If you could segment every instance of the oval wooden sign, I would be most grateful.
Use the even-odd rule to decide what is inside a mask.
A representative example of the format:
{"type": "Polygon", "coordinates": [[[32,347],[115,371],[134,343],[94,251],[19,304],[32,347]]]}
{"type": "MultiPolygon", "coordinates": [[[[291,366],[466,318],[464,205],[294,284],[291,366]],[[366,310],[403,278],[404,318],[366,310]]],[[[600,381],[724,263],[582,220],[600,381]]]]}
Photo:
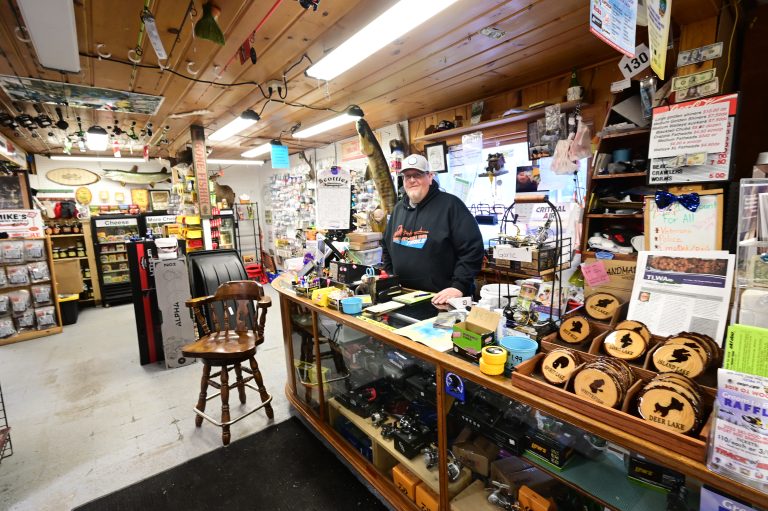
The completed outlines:
{"type": "Polygon", "coordinates": [[[100,180],[100,176],[93,172],[85,169],[75,168],[59,168],[57,169],[49,170],[46,174],[46,179],[58,184],[70,186],[81,186],[95,183],[100,180]]]}

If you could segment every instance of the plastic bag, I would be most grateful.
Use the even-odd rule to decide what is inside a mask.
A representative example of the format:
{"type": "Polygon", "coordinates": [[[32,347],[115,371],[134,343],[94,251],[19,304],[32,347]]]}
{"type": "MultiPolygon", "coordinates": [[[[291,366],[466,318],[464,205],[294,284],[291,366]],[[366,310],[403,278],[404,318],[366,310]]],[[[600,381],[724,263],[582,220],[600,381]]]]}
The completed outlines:
{"type": "Polygon", "coordinates": [[[53,306],[48,306],[35,309],[34,313],[37,321],[37,326],[38,330],[40,330],[56,326],[56,317],[55,310],[53,306]]]}
{"type": "Polygon", "coordinates": [[[0,295],[0,315],[2,315],[7,314],[10,310],[10,299],[9,295],[5,294],[1,294],[3,295],[0,295]]]}
{"type": "Polygon", "coordinates": [[[29,272],[28,271],[27,266],[22,265],[18,266],[10,266],[6,267],[7,279],[9,286],[21,286],[28,285],[30,282],[29,272]]]}
{"type": "Polygon", "coordinates": [[[26,290],[20,290],[9,293],[11,305],[12,312],[16,315],[24,312],[31,307],[30,291],[26,290]]]}
{"type": "Polygon", "coordinates": [[[10,318],[4,318],[0,320],[0,338],[4,338],[9,337],[17,333],[14,327],[13,320],[10,318]]]}
{"type": "Polygon", "coordinates": [[[579,118],[578,119],[578,126],[572,142],[569,148],[568,157],[571,161],[575,161],[586,158],[591,157],[591,133],[588,125],[579,118]]]}
{"type": "Polygon", "coordinates": [[[579,165],[569,159],[569,149],[573,141],[574,134],[570,134],[566,140],[559,140],[556,145],[550,169],[553,173],[561,175],[564,174],[572,174],[579,169],[579,165]]]}
{"type": "Polygon", "coordinates": [[[7,264],[20,263],[24,261],[23,241],[5,241],[0,244],[0,251],[2,254],[2,261],[7,264]]]}
{"type": "Polygon", "coordinates": [[[50,304],[52,301],[51,284],[42,284],[40,285],[35,285],[31,286],[31,290],[33,299],[35,306],[46,305],[50,304]]]}
{"type": "Polygon", "coordinates": [[[28,309],[23,312],[19,314],[14,316],[14,319],[17,331],[20,332],[33,329],[35,326],[35,311],[32,309],[28,309]]]}
{"type": "Polygon", "coordinates": [[[50,273],[47,262],[43,261],[39,262],[30,263],[27,265],[32,282],[41,282],[50,280],[50,273]]]}
{"type": "Polygon", "coordinates": [[[25,240],[24,243],[24,255],[26,261],[32,261],[41,260],[45,259],[45,242],[42,240],[25,240]]]}
{"type": "Polygon", "coordinates": [[[0,288],[5,287],[8,285],[7,280],[5,269],[2,267],[0,267],[0,288]]]}

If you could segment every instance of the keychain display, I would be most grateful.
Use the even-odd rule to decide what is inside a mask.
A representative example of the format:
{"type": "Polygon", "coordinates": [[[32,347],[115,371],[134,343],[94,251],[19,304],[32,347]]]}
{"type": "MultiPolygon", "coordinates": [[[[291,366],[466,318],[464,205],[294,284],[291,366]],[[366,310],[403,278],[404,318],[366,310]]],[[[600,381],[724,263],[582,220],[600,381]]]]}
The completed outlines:
{"type": "Polygon", "coordinates": [[[3,263],[7,264],[22,263],[24,262],[24,241],[3,241],[0,245],[0,253],[3,263]]]}
{"type": "Polygon", "coordinates": [[[34,303],[35,307],[36,306],[52,304],[52,292],[50,284],[31,285],[31,290],[34,303]]]}
{"type": "Polygon", "coordinates": [[[43,261],[38,262],[34,262],[27,265],[32,282],[44,282],[50,280],[50,273],[47,262],[43,261]]]}
{"type": "Polygon", "coordinates": [[[6,267],[7,280],[9,286],[24,286],[30,284],[30,279],[29,272],[27,266],[22,265],[20,266],[10,266],[6,267]]]}
{"type": "Polygon", "coordinates": [[[56,326],[56,322],[55,309],[53,306],[48,306],[35,309],[34,312],[36,319],[37,323],[37,327],[39,330],[48,328],[56,326]]]}
{"type": "Polygon", "coordinates": [[[45,259],[45,240],[26,240],[23,242],[24,250],[24,261],[37,261],[45,259]]]}

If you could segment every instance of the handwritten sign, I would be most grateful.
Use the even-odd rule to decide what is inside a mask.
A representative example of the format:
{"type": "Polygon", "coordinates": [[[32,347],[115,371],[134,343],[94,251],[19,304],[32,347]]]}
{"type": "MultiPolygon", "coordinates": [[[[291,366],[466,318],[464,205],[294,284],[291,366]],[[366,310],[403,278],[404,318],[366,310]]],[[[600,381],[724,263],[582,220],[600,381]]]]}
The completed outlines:
{"type": "Polygon", "coordinates": [[[532,247],[515,247],[511,245],[502,244],[496,246],[494,249],[494,258],[498,259],[522,262],[532,262],[532,247]]]}
{"type": "Polygon", "coordinates": [[[604,263],[602,261],[598,261],[591,264],[582,264],[581,268],[584,279],[587,285],[594,287],[607,284],[611,282],[611,279],[606,270],[604,263]]]}
{"type": "Polygon", "coordinates": [[[652,197],[646,197],[646,230],[645,241],[647,250],[662,251],[697,251],[720,250],[722,241],[721,236],[722,229],[723,199],[722,190],[707,194],[700,192],[700,204],[696,212],[691,212],[677,202],[662,210],[657,207],[652,197]]]}
{"type": "Polygon", "coordinates": [[[725,151],[729,111],[730,107],[728,103],[715,103],[697,107],[660,111],[654,110],[654,114],[649,147],[649,158],[659,158],[698,153],[720,153],[725,151]]]}

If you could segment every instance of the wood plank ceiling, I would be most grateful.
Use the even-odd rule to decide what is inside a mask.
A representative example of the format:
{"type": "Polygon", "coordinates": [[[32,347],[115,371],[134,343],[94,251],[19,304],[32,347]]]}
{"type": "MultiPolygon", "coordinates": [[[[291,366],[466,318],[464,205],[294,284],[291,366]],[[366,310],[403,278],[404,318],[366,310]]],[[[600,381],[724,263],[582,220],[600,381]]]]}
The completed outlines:
{"type": "MultiPolygon", "coordinates": [[[[209,134],[249,108],[262,112],[262,120],[248,130],[224,142],[210,143],[215,158],[237,158],[246,149],[280,137],[293,150],[321,145],[355,134],[352,124],[304,141],[293,140],[287,131],[298,122],[305,127],[333,116],[326,108],[342,110],[352,103],[361,106],[370,125],[377,127],[498,93],[618,55],[588,32],[589,0],[461,0],[360,64],[326,84],[303,75],[310,63],[303,55],[315,62],[396,1],[321,0],[317,11],[303,9],[296,0],[233,0],[218,3],[223,8],[218,21],[227,39],[224,47],[193,37],[193,23],[201,17],[203,0],[148,0],[169,58],[163,64],[174,72],[163,71],[147,38],[143,37],[141,64],[135,67],[128,59],[128,51],[137,47],[144,3],[139,0],[120,1],[74,0],[82,71],[78,74],[65,74],[41,68],[32,47],[13,36],[20,19],[15,0],[0,3],[0,74],[44,79],[164,96],[164,101],[156,116],[115,113],[85,109],[63,108],[70,134],[75,131],[79,115],[86,131],[92,124],[129,130],[133,121],[138,135],[152,123],[152,136],[143,135],[133,149],[140,154],[140,146],[147,142],[151,156],[172,156],[189,142],[189,124],[205,125],[209,134]],[[285,102],[313,107],[304,108],[265,99],[266,82],[284,77],[288,85],[285,102]],[[241,64],[235,52],[268,15],[252,40],[259,60],[241,64]],[[479,34],[480,29],[491,26],[506,32],[498,41],[479,34]],[[205,109],[206,113],[174,119],[171,115],[205,109]],[[111,53],[111,59],[98,59],[97,48],[103,52],[111,53]]],[[[30,153],[61,153],[64,132],[53,127],[33,131],[2,129],[3,133],[30,153]]],[[[673,9],[686,23],[718,14],[715,0],[677,0],[673,9]]],[[[0,90],[0,112],[36,115],[33,104],[13,104],[0,90]]],[[[44,111],[56,121],[54,105],[41,105],[44,111]]]]}

